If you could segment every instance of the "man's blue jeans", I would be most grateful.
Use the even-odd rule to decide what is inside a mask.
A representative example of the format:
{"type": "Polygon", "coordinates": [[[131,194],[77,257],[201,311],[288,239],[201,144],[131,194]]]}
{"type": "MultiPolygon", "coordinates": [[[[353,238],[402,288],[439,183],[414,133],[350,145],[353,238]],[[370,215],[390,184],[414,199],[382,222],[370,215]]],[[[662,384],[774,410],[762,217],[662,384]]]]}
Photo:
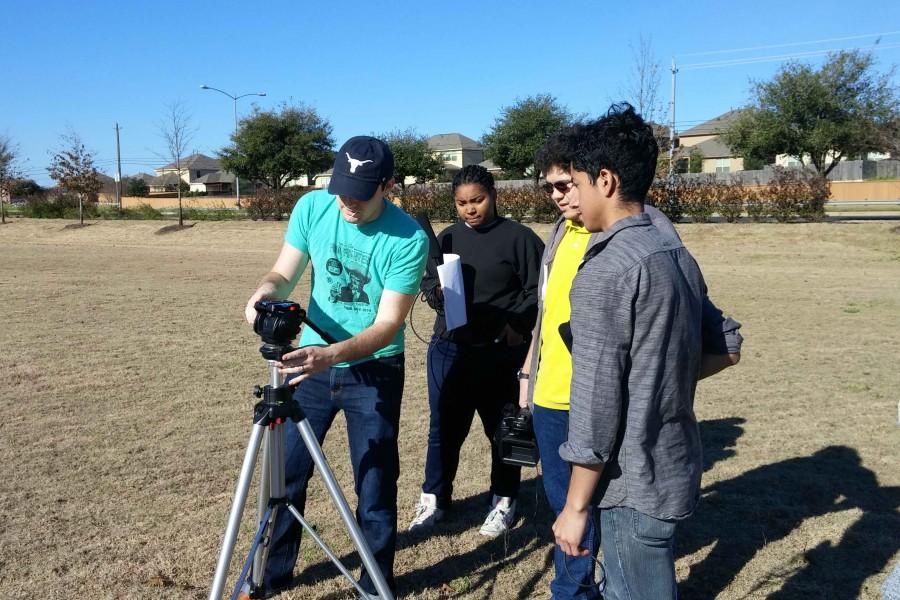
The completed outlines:
{"type": "Polygon", "coordinates": [[[674,566],[674,540],[676,521],[657,519],[626,506],[599,510],[600,527],[602,532],[603,562],[606,573],[606,587],[603,593],[604,600],[675,600],[677,596],[674,566]]]}
{"type": "MultiPolygon", "coordinates": [[[[394,588],[393,569],[397,529],[397,482],[399,474],[398,437],[401,401],[404,379],[404,359],[402,355],[372,360],[346,368],[334,367],[312,376],[297,387],[294,393],[321,445],[338,411],[343,410],[346,418],[350,453],[358,502],[356,516],[363,533],[390,587],[394,588]]],[[[286,511],[281,511],[276,521],[264,581],[267,589],[282,587],[291,581],[300,543],[301,525],[286,511]]],[[[300,512],[304,512],[307,484],[314,468],[311,458],[295,427],[288,422],[285,427],[286,484],[287,496],[300,512]]],[[[363,570],[360,584],[369,593],[375,594],[375,588],[368,574],[363,570]]]]}
{"type": "MultiPolygon", "coordinates": [[[[560,514],[565,504],[570,476],[570,465],[560,458],[558,450],[560,445],[567,440],[569,413],[565,410],[554,410],[535,405],[533,409],[533,422],[535,433],[541,456],[541,469],[543,485],[548,501],[556,516],[560,514]]],[[[551,584],[552,599],[557,600],[600,598],[597,589],[593,584],[595,565],[594,560],[598,552],[600,544],[599,534],[592,519],[588,519],[588,527],[580,546],[591,550],[591,555],[584,557],[571,557],[564,554],[558,546],[554,547],[555,577],[551,584]]]]}

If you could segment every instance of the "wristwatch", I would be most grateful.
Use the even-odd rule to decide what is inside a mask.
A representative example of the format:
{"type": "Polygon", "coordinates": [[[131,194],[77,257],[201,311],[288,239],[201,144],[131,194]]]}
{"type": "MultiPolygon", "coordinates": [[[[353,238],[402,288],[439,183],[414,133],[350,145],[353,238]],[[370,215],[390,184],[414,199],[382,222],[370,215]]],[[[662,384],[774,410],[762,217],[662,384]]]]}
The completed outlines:
{"type": "Polygon", "coordinates": [[[518,380],[526,380],[530,379],[530,374],[526,372],[525,372],[521,369],[519,369],[516,374],[517,381],[518,380]]]}

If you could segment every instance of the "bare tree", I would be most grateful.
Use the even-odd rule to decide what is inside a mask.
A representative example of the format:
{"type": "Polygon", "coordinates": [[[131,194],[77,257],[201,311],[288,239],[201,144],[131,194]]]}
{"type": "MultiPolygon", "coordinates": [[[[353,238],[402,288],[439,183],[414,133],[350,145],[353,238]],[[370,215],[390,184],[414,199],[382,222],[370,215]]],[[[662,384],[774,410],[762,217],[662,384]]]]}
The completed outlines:
{"type": "Polygon", "coordinates": [[[102,186],[98,172],[94,165],[94,154],[87,150],[76,132],[70,131],[60,137],[60,149],[52,155],[48,170],[50,177],[56,181],[60,187],[77,195],[79,204],[79,213],[80,225],[84,225],[84,202],[92,196],[98,193],[102,186]]]}
{"type": "Polygon", "coordinates": [[[18,152],[18,147],[6,136],[0,136],[0,223],[5,224],[5,217],[4,198],[11,199],[11,194],[10,192],[13,181],[19,177],[19,171],[17,166],[18,152]]]}
{"type": "Polygon", "coordinates": [[[166,145],[165,159],[175,165],[178,178],[177,188],[179,227],[183,227],[182,189],[182,170],[181,161],[196,132],[193,126],[191,117],[183,101],[178,100],[168,105],[165,113],[158,125],[159,133],[166,145]]]}
{"type": "Polygon", "coordinates": [[[659,93],[661,81],[661,65],[654,54],[651,39],[640,35],[637,45],[629,43],[632,56],[632,62],[628,79],[621,92],[627,101],[631,103],[647,122],[658,123],[657,119],[663,117],[663,110],[660,102],[659,93]]]}

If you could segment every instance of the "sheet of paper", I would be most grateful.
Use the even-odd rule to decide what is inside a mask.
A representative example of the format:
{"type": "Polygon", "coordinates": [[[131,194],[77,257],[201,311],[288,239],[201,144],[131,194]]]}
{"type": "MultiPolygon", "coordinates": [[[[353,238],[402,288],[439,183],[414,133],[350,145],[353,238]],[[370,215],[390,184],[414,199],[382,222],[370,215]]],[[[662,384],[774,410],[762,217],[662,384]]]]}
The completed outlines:
{"type": "Polygon", "coordinates": [[[464,286],[460,258],[457,254],[443,254],[443,264],[438,266],[437,270],[444,297],[444,313],[447,330],[452,330],[467,323],[464,286]]]}

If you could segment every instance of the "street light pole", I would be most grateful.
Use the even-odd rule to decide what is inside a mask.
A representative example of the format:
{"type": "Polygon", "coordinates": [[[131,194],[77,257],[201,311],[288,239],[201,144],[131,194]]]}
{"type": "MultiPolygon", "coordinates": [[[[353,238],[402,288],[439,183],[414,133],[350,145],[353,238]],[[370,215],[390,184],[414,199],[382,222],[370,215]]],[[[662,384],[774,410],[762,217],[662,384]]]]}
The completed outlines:
{"type": "MultiPolygon", "coordinates": [[[[202,90],[211,90],[216,91],[225,95],[233,100],[234,110],[234,133],[236,138],[238,127],[237,100],[247,96],[258,96],[262,97],[266,96],[266,92],[248,93],[236,96],[217,88],[212,87],[204,84],[200,86],[202,90]]],[[[235,182],[236,206],[240,209],[240,189],[239,178],[237,174],[235,174],[235,182]]]]}

